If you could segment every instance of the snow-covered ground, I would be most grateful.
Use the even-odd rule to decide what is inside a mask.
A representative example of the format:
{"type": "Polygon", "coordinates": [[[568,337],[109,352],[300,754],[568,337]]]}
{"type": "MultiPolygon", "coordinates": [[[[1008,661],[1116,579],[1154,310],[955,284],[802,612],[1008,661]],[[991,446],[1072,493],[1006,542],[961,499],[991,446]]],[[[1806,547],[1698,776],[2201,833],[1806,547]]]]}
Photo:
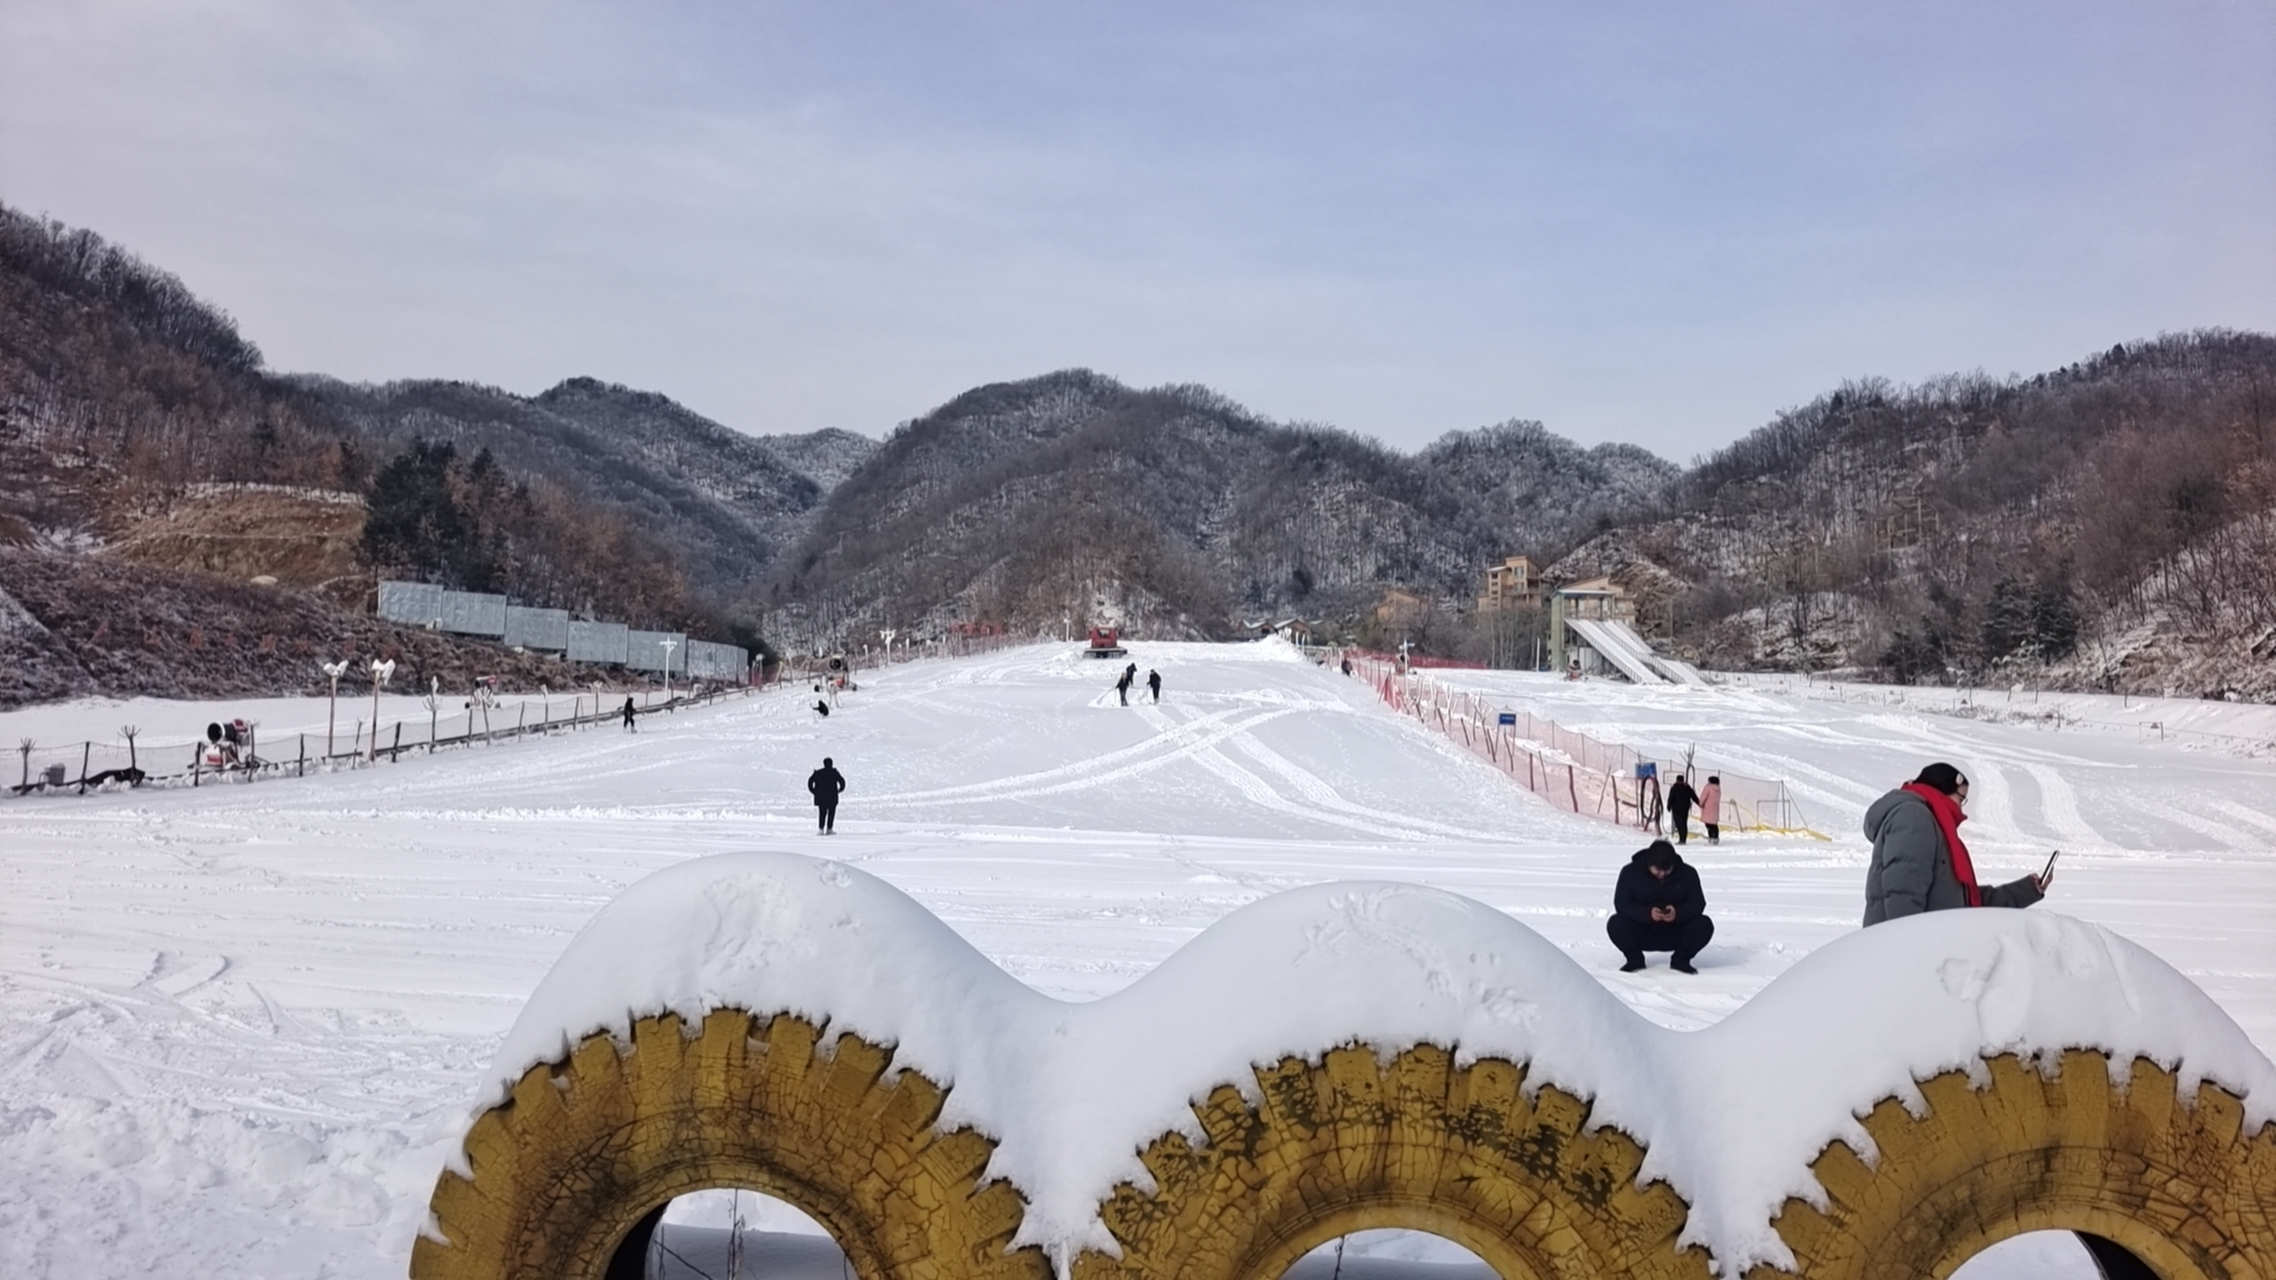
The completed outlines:
{"type": "MultiPolygon", "coordinates": [[[[0,800],[0,1275],[400,1277],[433,1184],[508,1028],[573,935],[628,883],[695,855],[756,848],[828,853],[907,891],[1008,972],[1047,995],[1081,1001],[1121,990],[1234,908],[1281,889],[1343,878],[1416,881],[1495,905],[1565,950],[1633,1011],[1672,1029],[1718,1023],[1804,955],[1856,928],[1866,850],[1854,827],[1865,804],[1931,759],[1952,759],[1972,777],[1970,842],[1986,880],[2026,875],[2057,845],[2066,850],[2049,908],[2116,930],[2189,975],[2268,1053],[2276,1040],[2276,763],[2123,732],[2001,724],[1759,687],[1683,691],[1489,672],[1440,675],[1588,732],[1791,784],[1808,819],[1835,840],[1727,835],[1721,847],[1692,846],[1719,929],[1694,978],[1654,968],[1625,976],[1601,931],[1614,873],[1640,840],[1602,822],[1558,813],[1346,681],[1277,646],[1133,645],[1132,659],[1165,675],[1164,705],[1116,707],[1110,668],[1054,646],[876,672],[825,722],[789,693],[648,719],[636,735],[607,730],[453,752],[337,775],[219,787],[0,800]],[[828,754],[851,780],[836,836],[818,839],[802,780],[828,754]]],[[[0,715],[0,738],[107,735],[120,709],[97,705],[0,715]]],[[[2085,1262],[2065,1237],[2028,1237],[1968,1274],[2047,1275],[2085,1262]]],[[[1417,1241],[1371,1236],[1368,1275],[1389,1275],[1417,1241]]],[[[196,726],[234,707],[134,707],[145,730],[166,714],[196,726]]],[[[323,725],[321,703],[262,709],[272,724],[323,725]]],[[[696,1256],[720,1237],[690,1225],[676,1241],[696,1256]]],[[[2263,733],[2247,712],[2223,707],[2223,730],[2263,733]]]]}

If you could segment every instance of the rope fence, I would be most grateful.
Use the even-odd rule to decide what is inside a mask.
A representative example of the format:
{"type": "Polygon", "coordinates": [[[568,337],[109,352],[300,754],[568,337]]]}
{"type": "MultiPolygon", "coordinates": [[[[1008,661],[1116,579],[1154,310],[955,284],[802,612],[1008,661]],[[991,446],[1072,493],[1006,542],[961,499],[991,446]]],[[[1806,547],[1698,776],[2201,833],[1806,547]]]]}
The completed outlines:
{"type": "MultiPolygon", "coordinates": [[[[17,744],[18,765],[0,796],[73,793],[129,787],[203,786],[396,763],[404,754],[486,745],[523,737],[581,730],[623,722],[622,695],[591,692],[521,698],[512,703],[471,700],[463,710],[445,717],[437,704],[423,716],[415,713],[369,722],[364,717],[344,716],[334,731],[300,731],[263,736],[258,722],[249,722],[237,741],[211,739],[147,741],[135,726],[124,726],[115,740],[42,745],[25,738],[17,744]]],[[[739,683],[701,689],[635,708],[636,717],[694,707],[762,691],[739,683]]]]}
{"type": "Polygon", "coordinates": [[[1414,669],[1402,674],[1396,663],[1356,652],[1344,655],[1353,677],[1367,682],[1393,711],[1409,716],[1497,768],[1512,781],[1566,811],[1656,832],[1662,829],[1661,781],[1684,771],[1702,778],[1711,772],[1722,780],[1721,814],[1695,813],[1701,823],[1713,822],[1726,831],[1771,832],[1829,838],[1807,826],[1785,782],[1723,770],[1647,756],[1625,745],[1609,744],[1529,712],[1501,707],[1478,695],[1454,690],[1414,669]]]}
{"type": "MultiPolygon", "coordinates": [[[[136,726],[123,726],[113,740],[42,744],[28,738],[16,743],[17,766],[0,773],[0,797],[67,794],[132,787],[201,786],[343,770],[399,761],[404,754],[485,745],[535,735],[577,731],[622,723],[624,693],[594,691],[496,696],[429,693],[427,713],[371,718],[354,713],[369,707],[370,689],[339,695],[336,729],[264,735],[253,721],[235,738],[150,741],[136,726]],[[464,702],[461,710],[441,715],[444,702],[464,702]]],[[[770,668],[751,683],[710,684],[635,708],[637,717],[778,689],[790,689],[891,664],[934,658],[968,657],[1037,642],[1032,636],[951,635],[843,656],[841,667],[830,669],[827,657],[809,656],[770,668]]]]}

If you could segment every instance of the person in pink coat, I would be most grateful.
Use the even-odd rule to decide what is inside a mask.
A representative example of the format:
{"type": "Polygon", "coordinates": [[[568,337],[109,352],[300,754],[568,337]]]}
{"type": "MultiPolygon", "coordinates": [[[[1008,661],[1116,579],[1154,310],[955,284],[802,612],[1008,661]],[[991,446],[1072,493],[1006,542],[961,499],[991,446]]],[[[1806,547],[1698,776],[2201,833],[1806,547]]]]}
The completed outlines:
{"type": "Polygon", "coordinates": [[[1699,807],[1708,844],[1719,844],[1721,787],[1719,775],[1711,775],[1698,795],[1699,807]]]}

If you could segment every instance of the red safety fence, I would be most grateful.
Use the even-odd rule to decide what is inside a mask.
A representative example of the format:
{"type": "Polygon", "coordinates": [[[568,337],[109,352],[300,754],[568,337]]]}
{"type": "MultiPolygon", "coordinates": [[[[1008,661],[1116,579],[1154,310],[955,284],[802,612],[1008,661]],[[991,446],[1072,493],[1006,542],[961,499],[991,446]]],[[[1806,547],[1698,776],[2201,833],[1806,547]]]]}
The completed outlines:
{"type": "MultiPolygon", "coordinates": [[[[1368,682],[1392,710],[1412,717],[1496,767],[1508,778],[1563,810],[1657,832],[1664,822],[1659,788],[1685,768],[1677,762],[1646,755],[1626,746],[1609,744],[1529,712],[1498,706],[1480,695],[1454,690],[1414,670],[1402,673],[1395,662],[1354,651],[1344,655],[1354,677],[1368,682]]],[[[1825,837],[1805,826],[1785,782],[1715,769],[1722,785],[1720,815],[1696,814],[1702,825],[1717,818],[1724,831],[1769,831],[1825,837]]],[[[1693,757],[1688,769],[1704,778],[1711,769],[1693,757]]]]}

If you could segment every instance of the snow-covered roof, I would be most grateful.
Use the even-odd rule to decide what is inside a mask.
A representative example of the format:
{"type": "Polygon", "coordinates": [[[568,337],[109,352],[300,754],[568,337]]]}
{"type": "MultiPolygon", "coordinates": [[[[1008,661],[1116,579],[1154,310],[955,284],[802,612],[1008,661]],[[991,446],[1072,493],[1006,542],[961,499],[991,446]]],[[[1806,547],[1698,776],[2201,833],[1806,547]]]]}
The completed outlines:
{"type": "Polygon", "coordinates": [[[1872,1149],[1858,1117],[1891,1095],[1920,1106],[1915,1082],[1998,1055],[2103,1049],[2118,1071],[2138,1055],[2176,1072],[2184,1092],[2208,1078],[2244,1099],[2248,1124],[2276,1120],[2276,1068],[2202,990],[2149,952],[2102,928],[2042,910],[1931,913],[1848,935],[1806,957],[1730,1017],[1700,1032],[1665,1030],[1635,1015],[1562,951],[1510,916],[1459,895],[1407,884],[1360,882],[1314,886],[1270,896],[1233,912],[1123,991],[1089,1003],[1066,1003],[1028,989],[897,888],[846,865],[781,852],[693,859],[634,884],[590,922],[538,988],[500,1050],[483,1106],[500,1104],[515,1080],[597,1030],[628,1037],[634,1019],[671,1011],[693,1021],[720,1007],[796,1014],[895,1048],[895,1064],[951,1087],[942,1124],[971,1126],[998,1141],[990,1173],[1014,1184],[1030,1203],[1018,1240],[1057,1256],[1116,1247],[1096,1211],[1119,1181],[1151,1186],[1137,1152],[1169,1130],[1204,1140],[1190,1105],[1224,1083],[1256,1093],[1251,1067],[1363,1042],[1388,1055],[1421,1042],[1452,1048],[1464,1062],[1497,1057],[1530,1063],[1528,1087],[1550,1084],[1593,1101],[1591,1123],[1619,1127],[1647,1149],[1641,1180],[1665,1180],[1693,1207],[1683,1241],[1709,1248],[1722,1275],[1793,1261],[1770,1223],[1789,1195],[1823,1202],[1808,1166],[1831,1140],[1872,1149]]]}

